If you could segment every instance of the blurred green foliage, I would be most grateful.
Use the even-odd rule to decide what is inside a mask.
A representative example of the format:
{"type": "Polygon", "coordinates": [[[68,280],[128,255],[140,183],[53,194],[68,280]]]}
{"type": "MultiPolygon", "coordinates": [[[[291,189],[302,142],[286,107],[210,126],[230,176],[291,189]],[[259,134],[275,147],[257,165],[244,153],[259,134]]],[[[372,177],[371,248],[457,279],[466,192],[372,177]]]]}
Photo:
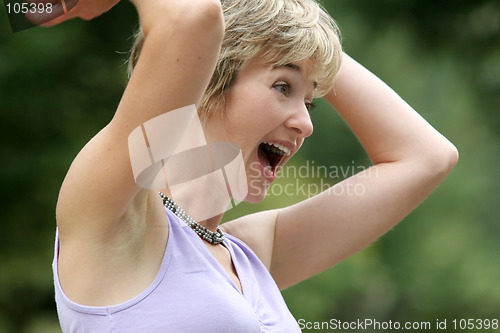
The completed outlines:
{"type": "MultiPolygon", "coordinates": [[[[500,114],[500,2],[491,0],[461,1],[442,0],[428,1],[406,0],[326,0],[322,2],[341,26],[345,50],[389,84],[411,105],[458,147],[461,157],[458,166],[430,197],[399,225],[365,250],[327,271],[285,291],[284,295],[293,314],[308,321],[349,320],[372,318],[382,321],[431,321],[459,318],[500,318],[500,214],[499,210],[500,114]]],[[[126,60],[137,18],[131,3],[122,2],[110,12],[90,22],[73,21],[48,29],[38,27],[12,34],[4,7],[0,5],[0,118],[1,122],[0,279],[0,332],[59,332],[54,303],[51,267],[55,226],[54,210],[60,185],[72,160],[84,144],[111,119],[126,84],[126,60]]],[[[310,163],[331,167],[368,166],[369,161],[356,139],[340,117],[322,101],[312,115],[316,131],[291,163],[297,167],[310,163]]],[[[307,197],[299,193],[293,196],[271,195],[261,204],[242,204],[227,214],[226,220],[255,211],[288,205],[307,197]]],[[[341,177],[326,180],[315,177],[300,179],[281,177],[276,186],[292,182],[297,185],[340,181],[341,177]]]]}

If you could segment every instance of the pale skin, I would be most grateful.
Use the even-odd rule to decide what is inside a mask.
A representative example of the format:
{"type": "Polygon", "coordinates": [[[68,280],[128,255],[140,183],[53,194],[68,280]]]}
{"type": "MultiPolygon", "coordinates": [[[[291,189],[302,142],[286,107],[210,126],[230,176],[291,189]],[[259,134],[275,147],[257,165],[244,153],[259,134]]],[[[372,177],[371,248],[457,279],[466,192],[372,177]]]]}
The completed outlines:
{"type": "MultiPolygon", "coordinates": [[[[218,0],[135,0],[147,39],[140,58],[114,117],[109,124],[86,145],[75,159],[62,185],[57,208],[57,220],[60,238],[59,275],[64,291],[73,301],[86,305],[101,306],[121,303],[141,293],[156,278],[168,238],[168,230],[165,212],[157,192],[138,188],[132,175],[127,139],[131,131],[144,122],[167,111],[193,104],[198,104],[214,70],[224,31],[222,12],[218,0]]],[[[371,243],[400,221],[431,193],[458,161],[457,149],[434,129],[384,83],[345,54],[341,71],[332,90],[325,98],[343,117],[361,142],[374,165],[363,177],[352,177],[335,186],[361,184],[365,190],[363,196],[330,195],[334,188],[307,200],[286,208],[256,213],[224,224],[222,230],[239,238],[251,247],[268,269],[278,285],[282,289],[304,280],[336,264],[371,243]]],[[[226,106],[228,121],[224,131],[220,131],[221,124],[213,119],[207,123],[206,136],[209,141],[228,139],[240,146],[247,167],[255,161],[258,144],[264,140],[277,140],[289,142],[295,152],[313,129],[307,108],[314,91],[314,78],[309,76],[307,61],[287,67],[273,68],[255,61],[242,71],[229,94],[226,106]],[[292,91],[285,88],[286,84],[292,84],[292,91]],[[265,104],[266,115],[260,113],[265,104]]],[[[228,252],[222,245],[206,244],[209,249],[239,287],[239,280],[228,252]]],[[[75,9],[72,18],[106,11],[117,1],[99,2],[81,0],[75,9]]],[[[247,199],[254,202],[262,199],[269,184],[262,180],[261,191],[251,192],[247,199]]],[[[200,222],[214,231],[223,216],[200,222]]],[[[72,17],[68,17],[46,25],[53,25],[72,17]]]]}

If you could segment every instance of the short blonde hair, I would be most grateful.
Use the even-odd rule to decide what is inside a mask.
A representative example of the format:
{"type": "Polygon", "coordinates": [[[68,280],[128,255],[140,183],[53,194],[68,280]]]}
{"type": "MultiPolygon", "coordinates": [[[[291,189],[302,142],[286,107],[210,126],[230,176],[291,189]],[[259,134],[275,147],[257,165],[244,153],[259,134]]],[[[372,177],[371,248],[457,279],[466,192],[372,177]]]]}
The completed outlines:
{"type": "MultiPolygon", "coordinates": [[[[279,66],[290,64],[295,64],[308,59],[312,60],[311,73],[317,82],[315,97],[324,96],[332,87],[336,76],[340,68],[342,56],[342,49],[340,41],[340,32],[335,22],[322,6],[314,0],[221,0],[225,22],[225,34],[216,68],[209,84],[203,96],[199,107],[201,120],[205,120],[216,110],[223,109],[226,95],[238,74],[249,61],[258,57],[270,65],[279,66]]],[[[144,41],[144,36],[141,29],[135,34],[135,40],[129,61],[129,73],[130,75],[138,60],[144,41]]]]}

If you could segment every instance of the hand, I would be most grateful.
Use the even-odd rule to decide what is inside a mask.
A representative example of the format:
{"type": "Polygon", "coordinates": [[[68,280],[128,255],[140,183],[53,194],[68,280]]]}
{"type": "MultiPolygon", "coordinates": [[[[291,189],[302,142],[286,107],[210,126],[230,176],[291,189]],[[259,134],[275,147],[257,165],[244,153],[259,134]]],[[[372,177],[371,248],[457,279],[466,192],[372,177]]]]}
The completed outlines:
{"type": "Polygon", "coordinates": [[[34,24],[48,27],[53,26],[73,18],[78,17],[85,20],[90,20],[106,12],[119,2],[121,0],[29,0],[29,2],[40,4],[52,4],[52,9],[49,13],[48,11],[32,13],[28,12],[25,17],[34,24]]]}

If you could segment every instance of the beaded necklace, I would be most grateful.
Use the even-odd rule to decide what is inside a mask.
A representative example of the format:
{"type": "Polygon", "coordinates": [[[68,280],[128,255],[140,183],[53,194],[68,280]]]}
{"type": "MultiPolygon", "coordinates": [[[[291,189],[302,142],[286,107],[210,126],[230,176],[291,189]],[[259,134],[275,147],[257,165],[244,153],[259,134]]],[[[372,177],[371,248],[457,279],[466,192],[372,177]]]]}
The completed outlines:
{"type": "Polygon", "coordinates": [[[192,229],[204,240],[210,243],[215,245],[219,244],[226,238],[218,226],[216,232],[209,230],[199,223],[197,222],[191,217],[170,198],[161,192],[159,194],[163,200],[163,205],[177,216],[182,220],[192,229]]]}

